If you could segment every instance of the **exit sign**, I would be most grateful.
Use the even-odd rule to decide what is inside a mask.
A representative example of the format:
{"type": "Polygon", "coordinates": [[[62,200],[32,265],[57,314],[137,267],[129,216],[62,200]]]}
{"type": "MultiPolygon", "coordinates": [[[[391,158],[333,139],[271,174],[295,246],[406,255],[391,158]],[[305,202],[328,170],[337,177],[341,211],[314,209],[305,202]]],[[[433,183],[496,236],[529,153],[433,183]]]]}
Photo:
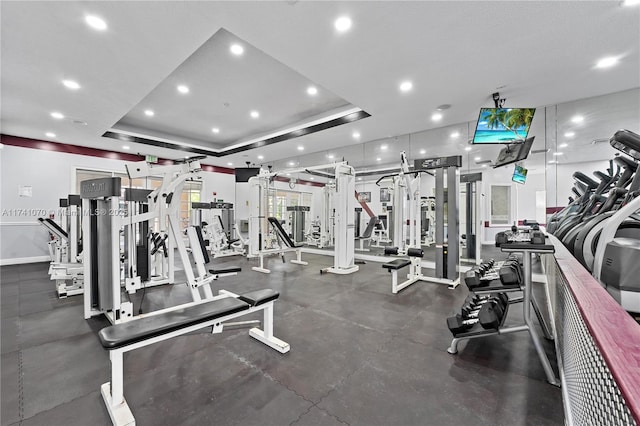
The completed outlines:
{"type": "Polygon", "coordinates": [[[158,157],[156,156],[150,155],[146,155],[145,160],[146,162],[151,163],[157,163],[158,161],[158,157]]]}

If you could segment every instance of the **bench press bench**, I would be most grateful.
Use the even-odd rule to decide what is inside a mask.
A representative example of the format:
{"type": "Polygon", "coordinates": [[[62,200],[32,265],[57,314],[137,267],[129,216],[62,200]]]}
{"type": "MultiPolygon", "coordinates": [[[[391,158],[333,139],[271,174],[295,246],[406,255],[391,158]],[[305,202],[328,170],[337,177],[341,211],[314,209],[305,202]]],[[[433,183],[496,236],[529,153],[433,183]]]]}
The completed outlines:
{"type": "Polygon", "coordinates": [[[270,289],[264,289],[238,295],[222,290],[215,298],[150,313],[132,321],[116,324],[102,329],[98,334],[102,346],[109,351],[111,366],[111,381],[101,385],[101,392],[111,419],[114,425],[135,425],[135,419],[124,397],[123,368],[123,353],[188,333],[207,327],[212,327],[211,333],[220,333],[228,320],[259,311],[264,313],[262,329],[254,327],[249,332],[250,336],[282,353],[287,353],[290,349],[289,344],[273,337],[273,308],[275,300],[279,297],[279,293],[270,289]]]}

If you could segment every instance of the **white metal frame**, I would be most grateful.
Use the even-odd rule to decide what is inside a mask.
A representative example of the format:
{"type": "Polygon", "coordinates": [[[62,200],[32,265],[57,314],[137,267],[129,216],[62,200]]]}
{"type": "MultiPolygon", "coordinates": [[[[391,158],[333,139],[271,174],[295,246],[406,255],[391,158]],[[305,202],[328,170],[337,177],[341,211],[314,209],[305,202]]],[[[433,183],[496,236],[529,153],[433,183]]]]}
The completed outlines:
{"type": "MultiPolygon", "coordinates": [[[[248,335],[281,353],[287,353],[291,349],[289,344],[273,336],[273,320],[274,300],[258,306],[253,306],[246,310],[184,328],[109,351],[111,367],[111,381],[101,385],[101,393],[113,424],[117,426],[135,425],[135,419],[128,404],[124,398],[123,357],[124,353],[175,337],[190,333],[208,327],[212,327],[212,334],[221,333],[224,329],[224,323],[232,319],[263,310],[263,320],[262,329],[255,327],[250,329],[248,335]]],[[[229,297],[238,297],[238,295],[221,289],[219,295],[209,300],[177,306],[173,308],[153,312],[145,316],[153,316],[201,303],[205,303],[229,297]]]]}
{"type": "MultiPolygon", "coordinates": [[[[323,272],[339,274],[349,274],[358,271],[359,267],[355,263],[354,247],[355,243],[354,203],[355,183],[355,170],[345,162],[340,162],[304,168],[290,169],[279,172],[270,172],[262,170],[258,176],[250,178],[249,249],[248,258],[260,257],[260,267],[251,268],[259,272],[270,273],[268,269],[264,268],[264,256],[271,254],[280,254],[291,251],[297,251],[297,258],[290,263],[306,265],[301,259],[301,248],[292,248],[260,249],[260,238],[263,237],[263,248],[267,228],[269,185],[278,174],[307,172],[305,171],[334,169],[335,192],[330,195],[331,203],[335,211],[333,236],[334,234],[334,266],[324,269],[323,272]]],[[[326,231],[321,228],[321,241],[326,231]]],[[[325,226],[327,221],[323,220],[325,226]]]]}
{"type": "Polygon", "coordinates": [[[418,281],[430,281],[433,279],[423,275],[421,271],[422,265],[421,267],[422,258],[418,257],[410,257],[411,264],[408,265],[410,269],[407,275],[407,279],[402,283],[398,284],[398,274],[400,270],[390,270],[392,277],[392,293],[396,294],[405,288],[409,286],[418,281]]]}

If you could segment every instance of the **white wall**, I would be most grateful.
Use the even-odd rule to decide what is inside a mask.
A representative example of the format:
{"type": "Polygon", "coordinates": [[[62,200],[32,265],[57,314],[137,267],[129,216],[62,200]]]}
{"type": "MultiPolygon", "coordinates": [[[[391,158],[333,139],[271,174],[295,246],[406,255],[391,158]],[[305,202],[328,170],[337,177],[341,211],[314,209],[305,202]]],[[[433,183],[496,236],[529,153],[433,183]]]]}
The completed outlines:
{"type": "MultiPolygon", "coordinates": [[[[47,242],[49,238],[48,232],[37,222],[37,218],[53,212],[56,220],[60,218],[59,199],[76,192],[74,184],[76,168],[81,168],[119,172],[125,173],[124,162],[119,160],[10,146],[4,145],[0,159],[0,205],[2,209],[2,216],[0,220],[0,260],[4,263],[17,263],[29,261],[42,261],[48,259],[47,242]],[[19,186],[32,186],[32,197],[20,197],[18,193],[19,186]]],[[[220,173],[203,172],[203,190],[205,194],[217,191],[219,198],[234,202],[234,176],[220,173]]]]}
{"type": "Polygon", "coordinates": [[[601,171],[606,173],[606,171],[609,167],[609,160],[600,160],[602,161],[587,162],[575,164],[559,164],[555,167],[557,179],[556,184],[557,200],[557,207],[563,207],[567,205],[569,196],[576,196],[570,191],[574,184],[574,180],[572,176],[574,172],[579,171],[585,174],[598,182],[600,181],[593,175],[593,171],[601,171]]]}
{"type": "MultiPolygon", "coordinates": [[[[513,222],[536,218],[536,192],[541,191],[545,191],[545,171],[543,167],[529,169],[525,185],[512,182],[511,178],[513,174],[514,166],[505,166],[495,169],[491,169],[483,172],[482,190],[484,195],[483,218],[483,222],[490,222],[491,196],[491,185],[511,186],[511,218],[513,222]]],[[[484,234],[482,238],[483,244],[491,244],[495,242],[495,235],[500,232],[510,228],[512,223],[504,226],[492,225],[484,229],[484,234]]]]}

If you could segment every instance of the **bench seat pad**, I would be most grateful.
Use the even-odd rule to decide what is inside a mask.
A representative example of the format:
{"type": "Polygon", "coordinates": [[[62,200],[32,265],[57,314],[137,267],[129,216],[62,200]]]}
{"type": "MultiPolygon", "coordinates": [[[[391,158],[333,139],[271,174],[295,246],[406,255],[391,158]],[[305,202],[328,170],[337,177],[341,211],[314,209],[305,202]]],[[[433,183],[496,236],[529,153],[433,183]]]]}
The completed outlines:
{"type": "Polygon", "coordinates": [[[147,317],[103,328],[98,334],[101,343],[105,349],[117,349],[135,343],[172,332],[177,330],[236,313],[250,308],[249,304],[239,299],[229,297],[191,306],[181,309],[147,317]]]}
{"type": "Polygon", "coordinates": [[[392,261],[384,264],[383,263],[382,267],[389,270],[398,270],[407,266],[411,264],[411,261],[406,259],[396,259],[392,261]]]}
{"type": "Polygon", "coordinates": [[[233,273],[241,272],[242,268],[241,267],[233,266],[229,266],[229,267],[217,269],[211,269],[208,271],[212,274],[216,274],[216,275],[220,274],[233,273]]]}
{"type": "Polygon", "coordinates": [[[253,306],[258,306],[271,301],[278,299],[279,293],[271,289],[263,289],[245,293],[239,296],[239,299],[253,306]]]}

